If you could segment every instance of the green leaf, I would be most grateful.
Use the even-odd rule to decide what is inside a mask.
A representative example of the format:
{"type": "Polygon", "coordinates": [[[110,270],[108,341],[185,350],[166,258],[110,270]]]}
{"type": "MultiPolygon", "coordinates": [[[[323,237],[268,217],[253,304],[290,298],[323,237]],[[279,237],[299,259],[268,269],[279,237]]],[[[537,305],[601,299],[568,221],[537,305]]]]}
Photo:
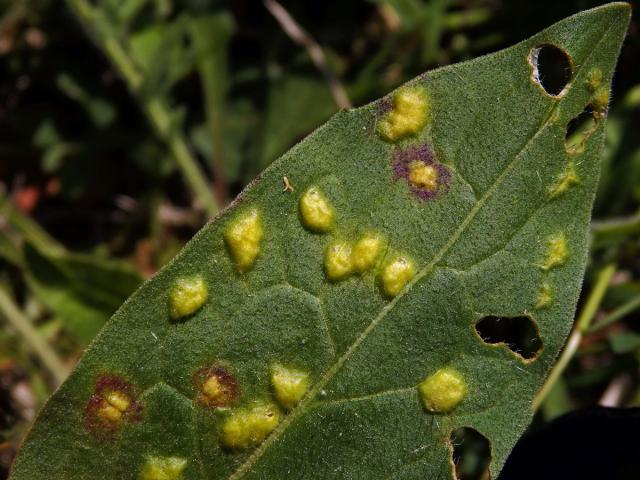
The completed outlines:
{"type": "Polygon", "coordinates": [[[335,112],[335,106],[328,87],[320,81],[296,75],[289,75],[274,82],[269,90],[265,115],[261,125],[262,130],[260,140],[256,146],[259,166],[264,169],[290,147],[335,112]]]}
{"type": "Polygon", "coordinates": [[[466,63],[429,72],[384,99],[361,108],[340,113],[273,164],[223,214],[204,228],[175,260],[137,291],[118,311],[90,347],[67,382],[50,399],[28,437],[14,466],[12,480],[117,478],[121,479],[450,478],[450,438],[454,429],[473,428],[491,442],[491,474],[496,477],[515,442],[532,418],[531,399],[541,386],[570,329],[587,256],[587,230],[599,169],[608,87],[630,13],[628,5],[619,3],[578,14],[507,50],[466,63]],[[569,85],[558,96],[547,95],[531,73],[536,51],[543,45],[556,45],[572,59],[569,85]],[[596,127],[571,154],[564,145],[567,124],[593,103],[596,127]],[[521,325],[539,334],[542,347],[516,335],[521,325]],[[283,191],[283,176],[294,186],[283,191]]]}
{"type": "Polygon", "coordinates": [[[67,253],[47,253],[28,243],[24,250],[23,267],[25,271],[27,284],[44,304],[60,317],[66,330],[82,345],[88,344],[125,299],[137,288],[141,281],[140,276],[125,264],[104,260],[93,256],[67,253]]]}

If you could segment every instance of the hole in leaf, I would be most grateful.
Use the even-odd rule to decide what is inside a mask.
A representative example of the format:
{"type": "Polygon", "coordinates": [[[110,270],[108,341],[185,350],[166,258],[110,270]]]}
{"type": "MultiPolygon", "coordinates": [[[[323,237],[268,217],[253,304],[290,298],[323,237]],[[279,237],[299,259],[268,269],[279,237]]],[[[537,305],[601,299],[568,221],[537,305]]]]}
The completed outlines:
{"type": "Polygon", "coordinates": [[[454,468],[454,478],[457,480],[490,480],[489,466],[491,461],[491,446],[489,440],[483,435],[474,429],[467,427],[462,427],[451,432],[450,441],[452,453],[452,460],[454,468]]]}
{"type": "Polygon", "coordinates": [[[542,348],[542,341],[538,333],[538,329],[534,321],[529,316],[509,317],[487,316],[478,321],[475,327],[478,334],[484,342],[492,344],[503,344],[519,356],[526,360],[534,359],[538,355],[542,348]]]}
{"type": "Polygon", "coordinates": [[[597,122],[595,114],[591,106],[587,106],[580,114],[572,119],[567,125],[565,137],[565,148],[568,153],[572,154],[583,153],[586,142],[595,131],[597,127],[597,122]]]}
{"type": "Polygon", "coordinates": [[[573,74],[571,61],[567,53],[563,50],[553,45],[547,44],[538,47],[532,50],[530,61],[533,68],[533,80],[540,85],[548,95],[559,96],[567,86],[571,79],[573,74]]]}

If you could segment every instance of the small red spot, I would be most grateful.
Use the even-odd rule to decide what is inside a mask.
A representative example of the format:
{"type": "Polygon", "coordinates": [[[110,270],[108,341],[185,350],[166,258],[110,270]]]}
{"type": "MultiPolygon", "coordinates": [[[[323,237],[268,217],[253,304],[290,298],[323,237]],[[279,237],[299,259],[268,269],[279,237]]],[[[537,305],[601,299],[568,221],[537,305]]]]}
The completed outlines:
{"type": "Polygon", "coordinates": [[[194,383],[198,396],[198,401],[204,406],[210,408],[222,408],[230,406],[237,402],[240,394],[239,386],[235,377],[225,368],[215,363],[213,366],[201,368],[194,375],[194,383]],[[209,385],[209,390],[206,385],[209,385]],[[213,381],[214,383],[207,383],[213,381]]]}
{"type": "Polygon", "coordinates": [[[117,434],[122,426],[125,422],[133,423],[141,421],[142,417],[142,406],[136,399],[135,391],[132,384],[119,377],[112,375],[103,375],[98,378],[96,382],[94,392],[86,403],[83,418],[83,425],[97,440],[110,440],[117,434]],[[100,413],[103,408],[110,406],[106,399],[108,395],[113,393],[119,393],[127,399],[129,403],[125,410],[121,412],[121,419],[117,420],[110,420],[100,413]]]}
{"type": "Polygon", "coordinates": [[[417,199],[424,200],[431,200],[447,192],[451,181],[451,174],[447,167],[436,160],[434,151],[429,144],[426,144],[415,147],[411,147],[404,150],[398,150],[394,153],[393,162],[394,180],[403,179],[407,182],[410,191],[417,199]],[[409,165],[416,160],[436,169],[437,173],[437,188],[433,189],[425,189],[417,187],[409,182],[409,165]]]}

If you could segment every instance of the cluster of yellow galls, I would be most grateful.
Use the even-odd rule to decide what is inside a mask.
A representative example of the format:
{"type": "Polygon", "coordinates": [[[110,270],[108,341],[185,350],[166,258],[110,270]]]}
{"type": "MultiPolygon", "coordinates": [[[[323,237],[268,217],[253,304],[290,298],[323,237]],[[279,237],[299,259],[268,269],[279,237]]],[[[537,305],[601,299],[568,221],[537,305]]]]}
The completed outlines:
{"type": "Polygon", "coordinates": [[[116,423],[121,421],[124,414],[131,404],[131,398],[123,392],[115,391],[110,391],[105,395],[101,406],[98,408],[97,413],[103,419],[113,423],[116,423]]]}
{"type": "MultiPolygon", "coordinates": [[[[378,234],[370,232],[365,234],[353,244],[343,240],[336,240],[326,248],[324,262],[324,269],[328,279],[333,282],[342,280],[353,274],[363,274],[377,267],[386,247],[384,239],[378,234]]],[[[304,226],[315,232],[324,233],[332,230],[335,222],[335,215],[333,207],[325,196],[315,187],[310,187],[300,198],[299,209],[301,220],[304,226]]],[[[391,256],[382,266],[379,275],[381,286],[386,296],[394,297],[406,286],[416,273],[414,264],[408,257],[400,255],[391,256]]]]}
{"type": "MultiPolygon", "coordinates": [[[[277,405],[273,402],[257,402],[235,410],[227,418],[221,428],[221,442],[226,448],[241,449],[258,445],[277,427],[282,417],[281,409],[290,410],[300,401],[309,388],[309,375],[302,371],[277,365],[271,368],[271,386],[277,405]]],[[[379,234],[368,232],[353,244],[343,241],[336,241],[327,247],[324,264],[325,272],[330,281],[338,281],[354,273],[363,274],[379,266],[387,243],[379,234]]],[[[394,96],[394,108],[378,125],[378,133],[390,142],[419,132],[427,123],[429,110],[426,94],[422,89],[402,89],[394,96]]],[[[243,273],[252,267],[260,252],[263,230],[258,210],[253,209],[231,222],[224,235],[225,242],[237,269],[243,273]]],[[[446,412],[452,410],[464,398],[466,391],[462,377],[453,369],[441,369],[418,386],[426,408],[434,412],[446,412]]],[[[206,302],[208,288],[200,276],[178,279],[170,294],[169,303],[170,316],[175,319],[192,315],[206,302]]],[[[299,207],[300,219],[304,226],[313,232],[324,233],[331,231],[335,223],[335,211],[325,196],[315,187],[310,187],[300,198],[299,207]]],[[[399,294],[415,275],[415,264],[404,255],[392,255],[379,269],[379,280],[386,296],[393,297],[399,294]]],[[[180,459],[151,457],[143,472],[143,480],[173,480],[178,478],[185,466],[180,459]]],[[[421,162],[410,165],[409,181],[419,187],[432,189],[437,186],[437,170],[421,162]]],[[[217,379],[213,377],[202,384],[203,394],[211,398],[223,394],[217,379]]]]}
{"type": "Polygon", "coordinates": [[[273,394],[279,406],[272,402],[256,402],[249,406],[237,409],[224,422],[221,429],[221,443],[226,447],[232,449],[244,449],[258,445],[278,426],[282,417],[280,406],[285,410],[290,410],[302,399],[309,387],[309,375],[305,372],[296,369],[286,368],[280,365],[274,365],[271,370],[271,383],[273,394]]]}

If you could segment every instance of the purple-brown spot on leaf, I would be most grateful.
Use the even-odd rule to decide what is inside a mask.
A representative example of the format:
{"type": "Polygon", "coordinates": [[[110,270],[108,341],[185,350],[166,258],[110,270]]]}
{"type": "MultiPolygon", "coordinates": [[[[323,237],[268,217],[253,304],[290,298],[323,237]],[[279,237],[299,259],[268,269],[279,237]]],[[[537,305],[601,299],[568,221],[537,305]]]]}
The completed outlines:
{"type": "Polygon", "coordinates": [[[199,370],[194,374],[194,382],[198,396],[198,400],[204,406],[210,408],[223,408],[231,406],[238,400],[239,394],[239,387],[236,378],[225,368],[217,364],[210,367],[206,367],[199,370]]]}
{"type": "Polygon", "coordinates": [[[125,422],[139,422],[142,418],[142,406],[137,400],[133,385],[120,377],[113,375],[102,375],[96,382],[94,392],[86,403],[83,418],[83,425],[94,437],[100,440],[107,440],[115,436],[125,422]]]}
{"type": "Polygon", "coordinates": [[[444,193],[448,190],[451,178],[451,174],[447,167],[436,160],[434,152],[430,145],[426,144],[415,147],[411,147],[404,150],[397,150],[394,155],[393,162],[394,180],[403,179],[407,182],[409,189],[413,196],[421,200],[431,200],[444,193]]]}

